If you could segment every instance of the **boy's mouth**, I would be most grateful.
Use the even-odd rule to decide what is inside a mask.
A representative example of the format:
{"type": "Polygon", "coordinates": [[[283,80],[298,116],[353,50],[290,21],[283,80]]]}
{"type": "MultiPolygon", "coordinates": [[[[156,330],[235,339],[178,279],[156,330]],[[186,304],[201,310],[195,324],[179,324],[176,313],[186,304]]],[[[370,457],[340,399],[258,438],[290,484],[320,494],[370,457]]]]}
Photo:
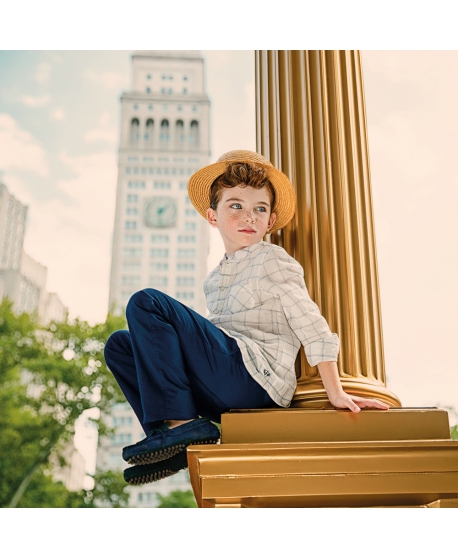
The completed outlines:
{"type": "Polygon", "coordinates": [[[246,228],[239,230],[239,232],[248,233],[253,233],[257,232],[253,229],[249,228],[246,228]]]}

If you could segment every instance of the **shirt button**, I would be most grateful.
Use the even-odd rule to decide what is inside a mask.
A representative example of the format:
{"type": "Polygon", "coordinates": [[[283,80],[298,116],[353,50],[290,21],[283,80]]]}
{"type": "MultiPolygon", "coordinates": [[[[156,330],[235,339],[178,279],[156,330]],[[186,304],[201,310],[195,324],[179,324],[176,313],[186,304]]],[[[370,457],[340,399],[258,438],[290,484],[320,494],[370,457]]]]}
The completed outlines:
{"type": "Polygon", "coordinates": [[[220,314],[220,310],[216,310],[215,309],[214,314],[218,315],[216,314],[220,314]]]}
{"type": "Polygon", "coordinates": [[[270,372],[266,370],[264,370],[264,376],[270,376],[270,372]]]}
{"type": "Polygon", "coordinates": [[[227,288],[224,286],[220,286],[219,289],[221,291],[225,290],[227,288]]]}

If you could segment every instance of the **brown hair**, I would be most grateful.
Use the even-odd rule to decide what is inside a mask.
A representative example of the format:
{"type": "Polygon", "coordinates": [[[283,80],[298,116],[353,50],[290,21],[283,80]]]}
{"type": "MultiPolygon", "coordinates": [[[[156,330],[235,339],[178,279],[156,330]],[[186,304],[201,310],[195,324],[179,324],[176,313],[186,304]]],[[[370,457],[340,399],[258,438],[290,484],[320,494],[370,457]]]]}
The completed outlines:
{"type": "Polygon", "coordinates": [[[275,202],[275,191],[273,186],[268,177],[268,172],[264,167],[244,162],[232,162],[228,164],[224,173],[216,178],[212,184],[210,190],[210,207],[215,211],[221,199],[223,188],[227,188],[250,186],[257,189],[261,189],[266,186],[271,205],[271,214],[274,210],[275,202]]]}

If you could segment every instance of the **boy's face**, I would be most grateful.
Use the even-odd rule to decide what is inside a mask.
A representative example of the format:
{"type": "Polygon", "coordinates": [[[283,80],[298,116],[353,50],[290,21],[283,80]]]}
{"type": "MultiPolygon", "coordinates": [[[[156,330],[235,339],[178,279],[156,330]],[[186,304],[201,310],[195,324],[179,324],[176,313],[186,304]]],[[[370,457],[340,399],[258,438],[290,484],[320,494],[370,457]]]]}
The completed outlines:
{"type": "Polygon", "coordinates": [[[228,255],[240,249],[254,244],[261,240],[274,224],[276,219],[276,214],[271,212],[270,198],[266,186],[259,190],[249,186],[237,187],[223,189],[222,196],[216,210],[207,209],[207,219],[211,226],[219,229],[228,255]]]}

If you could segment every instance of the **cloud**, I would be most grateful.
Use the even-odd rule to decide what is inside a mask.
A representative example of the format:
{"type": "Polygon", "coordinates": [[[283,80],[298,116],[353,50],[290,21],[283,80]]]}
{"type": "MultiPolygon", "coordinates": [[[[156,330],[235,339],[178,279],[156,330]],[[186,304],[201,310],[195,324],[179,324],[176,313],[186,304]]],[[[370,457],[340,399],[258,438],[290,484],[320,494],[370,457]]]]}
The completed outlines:
{"type": "Polygon", "coordinates": [[[58,108],[54,110],[52,114],[53,118],[57,120],[63,120],[65,116],[64,112],[62,109],[58,108]]]}
{"type": "Polygon", "coordinates": [[[35,75],[35,79],[38,83],[42,84],[48,82],[51,74],[52,68],[52,67],[49,63],[43,62],[39,64],[38,64],[36,68],[35,75]]]}
{"type": "Polygon", "coordinates": [[[41,108],[49,105],[51,101],[51,97],[47,94],[37,96],[27,95],[22,95],[20,98],[21,101],[25,106],[33,108],[41,108]]]}
{"type": "Polygon", "coordinates": [[[30,133],[20,128],[17,122],[10,116],[6,114],[0,114],[0,144],[2,148],[0,151],[0,168],[6,171],[14,168],[32,171],[43,177],[47,176],[49,172],[45,151],[30,133]]]}
{"type": "Polygon", "coordinates": [[[63,152],[58,158],[74,174],[73,178],[58,181],[56,186],[70,198],[66,201],[55,199],[31,206],[29,210],[29,226],[25,241],[25,250],[40,262],[48,267],[48,291],[56,291],[73,316],[77,315],[92,322],[103,321],[107,311],[108,299],[109,274],[111,259],[111,233],[113,228],[117,172],[116,158],[113,152],[105,151],[88,155],[73,157],[63,152]]]}
{"type": "Polygon", "coordinates": [[[35,203],[35,200],[30,191],[21,179],[6,172],[1,182],[3,182],[7,187],[10,193],[23,204],[28,205],[35,203]]]}
{"type": "Polygon", "coordinates": [[[117,142],[118,138],[118,132],[117,127],[112,124],[111,113],[108,111],[104,111],[101,116],[98,123],[97,127],[89,130],[84,134],[84,139],[87,143],[91,143],[97,141],[104,141],[110,145],[115,146],[117,142]]]}
{"type": "Polygon", "coordinates": [[[86,73],[86,77],[92,81],[107,88],[111,90],[119,90],[125,88],[129,85],[129,81],[128,77],[123,74],[115,72],[107,72],[97,73],[92,70],[88,70],[86,73]]]}

